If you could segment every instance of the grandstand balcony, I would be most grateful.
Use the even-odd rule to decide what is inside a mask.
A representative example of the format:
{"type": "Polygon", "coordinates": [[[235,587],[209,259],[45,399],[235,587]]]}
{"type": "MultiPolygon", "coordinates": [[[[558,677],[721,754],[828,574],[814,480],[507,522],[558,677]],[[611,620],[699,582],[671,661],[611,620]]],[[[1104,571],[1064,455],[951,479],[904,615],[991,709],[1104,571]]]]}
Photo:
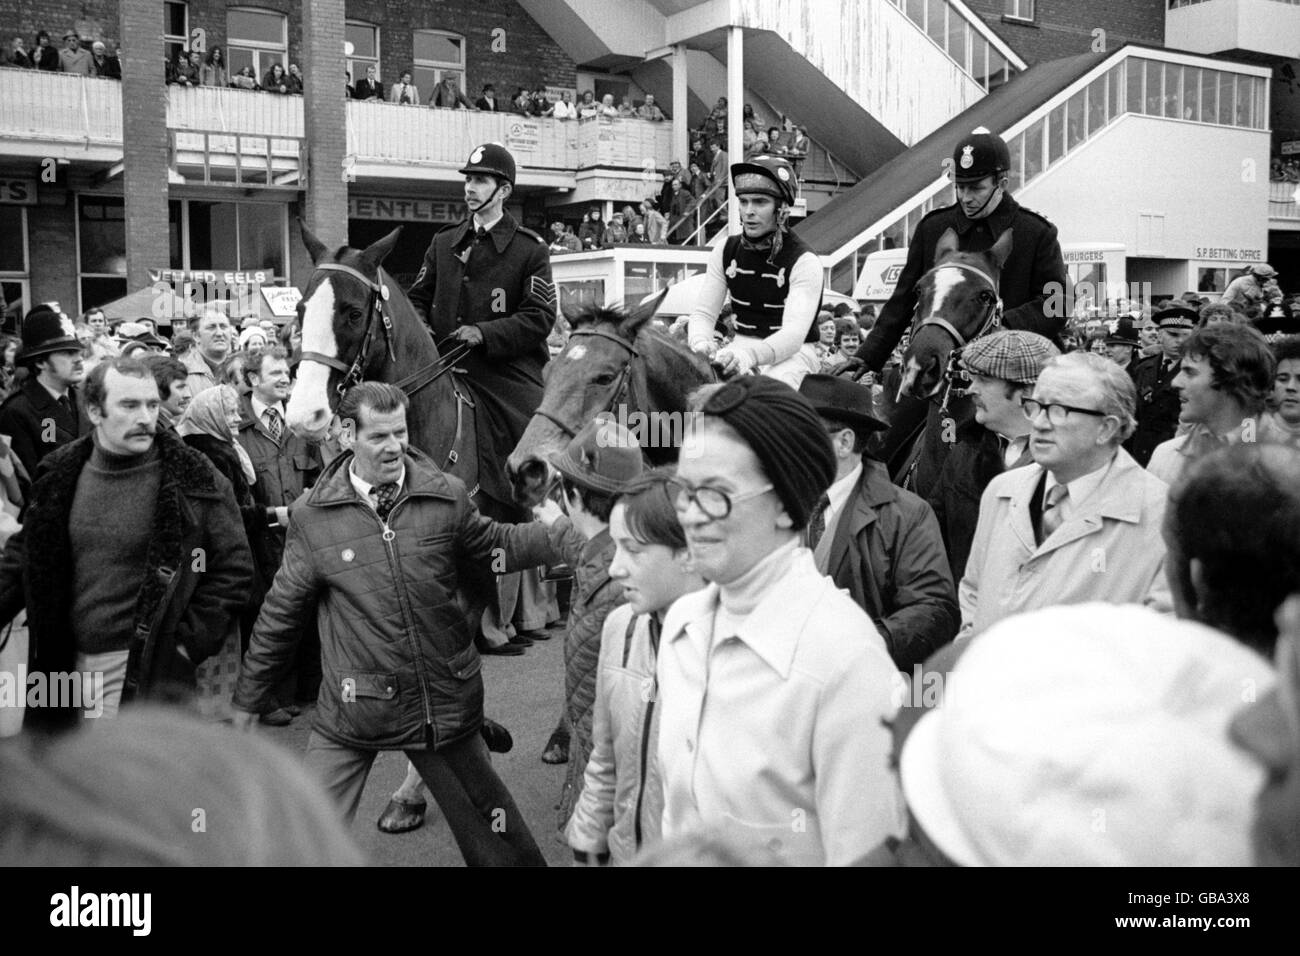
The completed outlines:
{"type": "Polygon", "coordinates": [[[1297,55],[1297,40],[1300,36],[1300,0],[1167,0],[1165,24],[1165,43],[1168,48],[1206,54],[1241,53],[1262,54],[1268,57],[1291,58],[1297,55]]]}

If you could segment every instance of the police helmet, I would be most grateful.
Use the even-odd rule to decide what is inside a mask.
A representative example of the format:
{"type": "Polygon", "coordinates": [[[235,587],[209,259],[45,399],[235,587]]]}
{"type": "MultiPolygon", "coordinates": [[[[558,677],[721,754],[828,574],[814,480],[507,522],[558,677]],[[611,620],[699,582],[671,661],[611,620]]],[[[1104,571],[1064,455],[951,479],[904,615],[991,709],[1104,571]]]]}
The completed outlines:
{"type": "Polygon", "coordinates": [[[480,174],[497,176],[513,186],[515,184],[516,170],[515,160],[509,151],[499,143],[488,143],[477,147],[472,151],[465,166],[457,171],[462,174],[480,174]]]}
{"type": "Polygon", "coordinates": [[[1002,138],[983,127],[979,127],[963,138],[957,145],[953,154],[953,178],[958,183],[976,182],[990,176],[996,178],[1010,169],[1010,155],[1008,146],[1002,138]]]}

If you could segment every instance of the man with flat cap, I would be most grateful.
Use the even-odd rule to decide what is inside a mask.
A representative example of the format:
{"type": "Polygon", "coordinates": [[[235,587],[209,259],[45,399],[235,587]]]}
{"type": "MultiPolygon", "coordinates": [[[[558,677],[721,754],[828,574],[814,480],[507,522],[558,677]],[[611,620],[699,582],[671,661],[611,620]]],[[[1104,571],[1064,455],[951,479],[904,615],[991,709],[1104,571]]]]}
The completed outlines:
{"type": "Polygon", "coordinates": [[[916,495],[892,483],[885,465],[864,453],[871,434],[888,428],[872,414],[872,390],[843,378],[813,373],[804,378],[798,391],[811,402],[831,438],[836,461],[836,477],[811,514],[806,543],[813,551],[817,570],[829,576],[865,610],[881,634],[897,667],[907,673],[954,637],[961,623],[955,587],[937,520],[930,505],[916,495]]]}
{"type": "Polygon", "coordinates": [[[1197,312],[1185,306],[1175,305],[1154,314],[1153,319],[1158,328],[1161,351],[1130,366],[1128,371],[1137,389],[1136,429],[1123,446],[1141,466],[1146,467],[1156,447],[1174,436],[1178,428],[1181,405],[1179,392],[1172,384],[1180,369],[1180,356],[1183,343],[1195,328],[1199,317],[1197,312]]]}
{"type": "Polygon", "coordinates": [[[1252,306],[1258,306],[1266,312],[1271,301],[1275,298],[1280,302],[1281,296],[1280,289],[1276,281],[1277,271],[1267,263],[1258,263],[1250,267],[1247,272],[1231,281],[1226,288],[1221,301],[1237,310],[1244,312],[1252,306]]]}

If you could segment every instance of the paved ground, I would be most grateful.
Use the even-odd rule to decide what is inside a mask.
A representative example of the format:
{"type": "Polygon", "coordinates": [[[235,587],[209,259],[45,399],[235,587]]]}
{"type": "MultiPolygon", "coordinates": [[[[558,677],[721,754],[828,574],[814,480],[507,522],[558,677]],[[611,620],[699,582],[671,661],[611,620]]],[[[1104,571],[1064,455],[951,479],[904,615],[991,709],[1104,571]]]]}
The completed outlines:
{"type": "MultiPolygon", "coordinates": [[[[546,765],[538,758],[559,716],[563,694],[562,628],[551,628],[552,640],[533,644],[522,657],[483,657],[487,715],[508,727],[514,739],[514,749],[507,755],[493,755],[494,765],[509,788],[550,865],[566,865],[573,857],[556,836],[555,809],[567,767],[546,765]]],[[[431,800],[425,826],[408,834],[385,835],[374,825],[394,789],[403,781],[407,762],[400,752],[380,754],[365,788],[352,833],[374,864],[409,866],[459,866],[464,864],[448,828],[431,800]]],[[[299,754],[304,751],[312,712],[310,708],[286,728],[258,727],[258,732],[299,754]]]]}

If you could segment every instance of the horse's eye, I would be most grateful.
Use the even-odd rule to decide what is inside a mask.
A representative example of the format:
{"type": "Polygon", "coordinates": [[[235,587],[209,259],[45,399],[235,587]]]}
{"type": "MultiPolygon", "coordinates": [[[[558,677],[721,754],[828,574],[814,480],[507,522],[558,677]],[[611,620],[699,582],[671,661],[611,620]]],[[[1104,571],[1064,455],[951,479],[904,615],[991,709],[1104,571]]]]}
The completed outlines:
{"type": "Polygon", "coordinates": [[[351,325],[358,325],[361,321],[363,316],[359,309],[353,309],[349,311],[348,320],[351,325]]]}
{"type": "Polygon", "coordinates": [[[611,384],[614,380],[615,376],[611,371],[600,375],[594,379],[594,383],[602,386],[611,384]]]}

